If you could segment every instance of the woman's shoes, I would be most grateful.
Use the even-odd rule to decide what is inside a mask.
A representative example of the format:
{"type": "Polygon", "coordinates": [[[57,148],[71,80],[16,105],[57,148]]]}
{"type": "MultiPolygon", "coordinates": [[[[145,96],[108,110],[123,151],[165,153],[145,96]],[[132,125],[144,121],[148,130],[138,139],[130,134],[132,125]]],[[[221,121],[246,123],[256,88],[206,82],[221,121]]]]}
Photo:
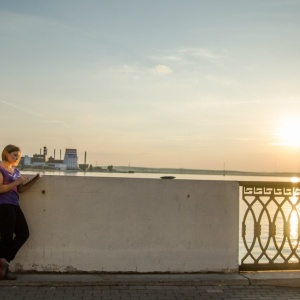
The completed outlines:
{"type": "Polygon", "coordinates": [[[4,280],[16,280],[17,278],[18,277],[7,268],[7,270],[4,276],[4,280]]]}
{"type": "Polygon", "coordinates": [[[8,266],[9,265],[5,258],[0,258],[0,280],[6,279],[5,278],[5,276],[7,272],[8,266]]]}
{"type": "Polygon", "coordinates": [[[9,264],[6,260],[5,258],[1,258],[0,261],[0,280],[14,280],[18,277],[16,275],[11,272],[10,273],[9,267],[8,269],[9,264]]]}

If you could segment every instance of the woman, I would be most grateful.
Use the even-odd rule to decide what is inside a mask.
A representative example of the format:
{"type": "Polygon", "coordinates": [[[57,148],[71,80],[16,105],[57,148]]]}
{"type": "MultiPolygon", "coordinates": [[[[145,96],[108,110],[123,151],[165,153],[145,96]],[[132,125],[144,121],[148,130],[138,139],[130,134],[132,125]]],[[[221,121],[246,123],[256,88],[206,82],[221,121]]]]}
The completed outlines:
{"type": "Polygon", "coordinates": [[[40,177],[39,174],[32,179],[29,183],[24,183],[29,179],[25,176],[22,176],[17,168],[16,168],[21,158],[21,152],[20,148],[14,145],[8,145],[3,149],[2,156],[2,161],[0,164],[0,280],[7,279],[7,280],[16,279],[15,275],[9,271],[8,267],[10,262],[14,259],[17,253],[29,237],[29,231],[27,223],[23,213],[19,205],[19,198],[18,193],[22,193],[32,186],[40,177]]]}

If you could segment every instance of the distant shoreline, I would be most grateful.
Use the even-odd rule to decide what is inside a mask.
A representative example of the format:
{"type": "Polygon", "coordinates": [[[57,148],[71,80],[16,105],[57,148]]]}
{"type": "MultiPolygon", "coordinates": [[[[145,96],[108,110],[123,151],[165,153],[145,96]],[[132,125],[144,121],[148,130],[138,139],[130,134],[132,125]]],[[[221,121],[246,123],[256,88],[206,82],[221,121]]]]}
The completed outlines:
{"type": "Polygon", "coordinates": [[[104,173],[141,173],[174,174],[204,175],[212,175],[235,176],[252,176],[289,177],[300,177],[300,172],[260,172],[246,171],[224,170],[219,170],[197,169],[171,168],[157,168],[137,167],[115,166],[112,171],[108,171],[104,166],[103,169],[98,168],[95,170],[84,170],[80,169],[76,170],[59,170],[47,168],[22,168],[23,171],[39,171],[68,172],[80,172],[93,173],[97,172],[104,173]]]}
{"type": "Polygon", "coordinates": [[[300,172],[258,172],[246,171],[224,170],[217,170],[199,169],[195,169],[173,168],[156,168],[134,167],[128,167],[116,166],[115,169],[124,171],[127,170],[133,171],[137,173],[164,173],[173,174],[206,175],[222,175],[227,176],[225,175],[232,176],[261,176],[282,177],[300,177],[300,172]]]}

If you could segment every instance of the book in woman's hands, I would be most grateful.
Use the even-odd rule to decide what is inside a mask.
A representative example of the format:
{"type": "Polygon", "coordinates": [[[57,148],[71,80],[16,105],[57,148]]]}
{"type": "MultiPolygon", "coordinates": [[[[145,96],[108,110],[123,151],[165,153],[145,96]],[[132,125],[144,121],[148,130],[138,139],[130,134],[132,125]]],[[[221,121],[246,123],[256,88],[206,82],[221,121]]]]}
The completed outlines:
{"type": "Polygon", "coordinates": [[[27,179],[22,185],[25,186],[26,185],[35,179],[35,178],[40,177],[40,173],[35,174],[33,177],[27,179]]]}

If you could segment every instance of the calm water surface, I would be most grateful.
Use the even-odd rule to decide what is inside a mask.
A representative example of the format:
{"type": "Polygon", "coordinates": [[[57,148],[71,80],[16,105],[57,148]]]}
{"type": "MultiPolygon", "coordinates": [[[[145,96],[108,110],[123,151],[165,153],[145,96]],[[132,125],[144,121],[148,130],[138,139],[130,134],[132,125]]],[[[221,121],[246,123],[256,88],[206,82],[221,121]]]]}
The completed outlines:
{"type": "MultiPolygon", "coordinates": [[[[41,171],[40,173],[43,175],[69,176],[75,176],[98,177],[133,178],[148,178],[159,179],[163,176],[174,176],[176,180],[212,180],[245,181],[269,181],[286,182],[290,182],[291,178],[289,177],[281,177],[259,176],[237,176],[225,175],[227,176],[219,175],[181,174],[159,173],[127,173],[93,172],[87,172],[65,171],[67,172],[61,171],[41,171]]],[[[35,171],[23,171],[22,174],[33,174],[38,173],[35,171]]]]}

